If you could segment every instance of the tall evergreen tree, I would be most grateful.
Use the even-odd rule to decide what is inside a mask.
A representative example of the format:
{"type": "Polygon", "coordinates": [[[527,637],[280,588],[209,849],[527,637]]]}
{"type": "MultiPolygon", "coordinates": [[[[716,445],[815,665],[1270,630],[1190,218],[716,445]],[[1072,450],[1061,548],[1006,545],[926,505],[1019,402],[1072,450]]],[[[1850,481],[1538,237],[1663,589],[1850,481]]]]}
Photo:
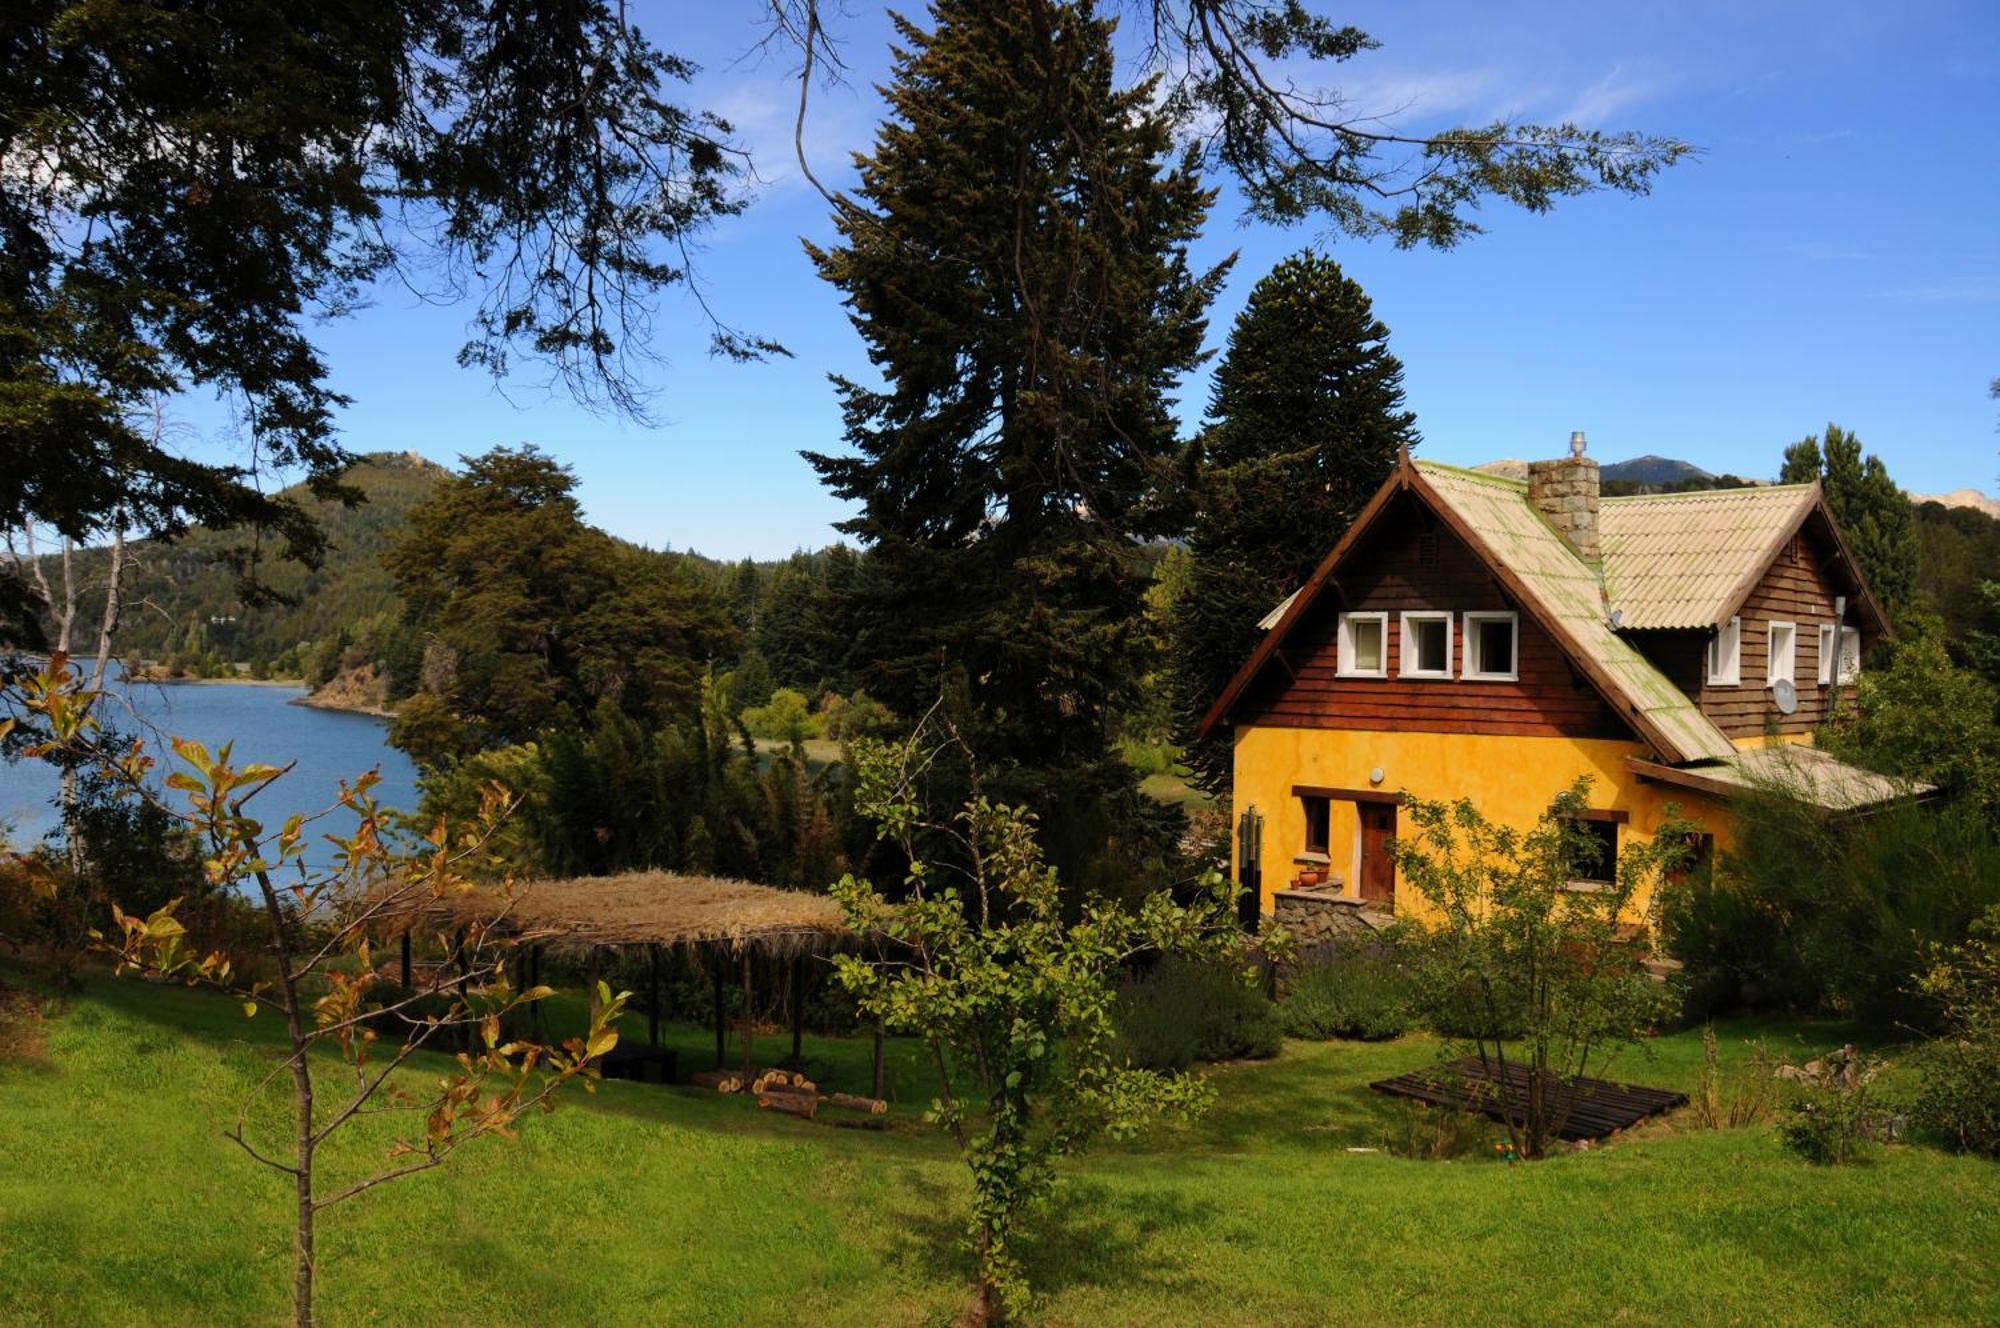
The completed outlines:
{"type": "Polygon", "coordinates": [[[1830,422],[1823,436],[1811,435],[1786,449],[1780,479],[1784,483],[1809,483],[1816,479],[1823,482],[1826,499],[1875,595],[1892,616],[1911,605],[1916,588],[1919,548],[1914,507],[1876,454],[1863,455],[1859,437],[1830,422]]]}
{"type": "Polygon", "coordinates": [[[705,667],[735,648],[736,634],[718,597],[689,579],[676,559],[617,541],[584,523],[574,496],[572,471],[529,446],[464,458],[465,474],[444,481],[410,513],[407,534],[385,555],[410,623],[425,632],[424,692],[403,708],[391,740],[425,763],[536,737],[564,716],[583,717],[607,699],[631,717],[656,724],[686,713],[697,698],[705,667]]]}
{"type": "MultiPolygon", "coordinates": [[[[1177,157],[1151,82],[1117,91],[1110,23],[1089,2],[938,0],[930,33],[902,19],[889,116],[861,167],[860,204],[837,214],[842,243],[810,251],[823,276],[841,290],[884,383],[878,388],[837,379],[853,455],[806,454],[829,486],[862,509],[845,527],[868,546],[851,626],[868,691],[906,713],[920,713],[948,676],[961,680],[977,747],[989,767],[1105,773],[1108,717],[1138,677],[1144,578],[1134,540],[1165,524],[1160,495],[1178,450],[1169,394],[1176,378],[1199,362],[1205,311],[1226,268],[1193,273],[1185,255],[1212,202],[1189,155],[1177,157]]],[[[1026,781],[1044,806],[1060,779],[1026,781]]]]}
{"type": "Polygon", "coordinates": [[[1305,580],[1389,473],[1401,449],[1419,441],[1412,413],[1404,409],[1401,362],[1387,349],[1388,328],[1375,317],[1369,296],[1330,259],[1309,251],[1280,263],[1258,283],[1234,327],[1216,380],[1200,451],[1188,581],[1173,610],[1173,693],[1179,731],[1197,784],[1219,794],[1230,784],[1230,748],[1226,736],[1196,743],[1193,729],[1256,643],[1259,618],[1305,580]]]}

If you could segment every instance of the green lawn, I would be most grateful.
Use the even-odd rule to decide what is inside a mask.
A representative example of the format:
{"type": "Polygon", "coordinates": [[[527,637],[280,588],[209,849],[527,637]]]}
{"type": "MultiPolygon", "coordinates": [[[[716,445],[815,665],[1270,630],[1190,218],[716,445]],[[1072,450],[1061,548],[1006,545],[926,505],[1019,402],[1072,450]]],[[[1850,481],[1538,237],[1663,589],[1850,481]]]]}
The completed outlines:
{"type": "MultiPolygon", "coordinates": [[[[1221,1100],[1210,1117],[1095,1154],[1076,1165],[1026,1255],[1055,1324],[1965,1324],[2000,1322],[2000,1168],[1918,1147],[1894,1148],[1864,1168],[1820,1170],[1788,1157],[1767,1127],[1708,1134],[1659,1125],[1614,1146],[1511,1169],[1485,1155],[1433,1164],[1372,1152],[1395,1108],[1366,1091],[1367,1080],[1427,1063],[1435,1048],[1411,1038],[1385,1045],[1291,1044],[1276,1062],[1214,1069],[1221,1100]]],[[[964,1183],[943,1141],[900,1107],[891,1133],[843,1130],[760,1113],[742,1098],[613,1083],[526,1125],[518,1142],[483,1141],[444,1169],[376,1192],[322,1220],[323,1317],[328,1324],[941,1324],[962,1307],[967,1264],[956,1245],[964,1183]]],[[[285,1312],[288,1231],[284,1183],[218,1137],[244,1088],[269,1066],[274,1026],[214,996],[106,978],[50,1025],[42,1061],[0,1065],[0,1324],[224,1325],[277,1323],[285,1312]]],[[[1699,1069],[1698,1036],[1663,1038],[1622,1070],[1643,1083],[1691,1086],[1699,1069]]],[[[1833,1044],[1847,1033],[1834,1026],[1732,1024],[1721,1030],[1731,1057],[1756,1036],[1789,1046],[1833,1044]]],[[[823,1083],[865,1088],[867,1045],[814,1040],[808,1049],[823,1083]]],[[[892,1065],[905,1108],[927,1090],[915,1047],[894,1043],[892,1065]]],[[[343,1170],[364,1166],[386,1138],[377,1130],[339,1150],[343,1170]]],[[[688,1027],[673,1034],[688,1057],[713,1057],[709,1034],[688,1027]]]]}

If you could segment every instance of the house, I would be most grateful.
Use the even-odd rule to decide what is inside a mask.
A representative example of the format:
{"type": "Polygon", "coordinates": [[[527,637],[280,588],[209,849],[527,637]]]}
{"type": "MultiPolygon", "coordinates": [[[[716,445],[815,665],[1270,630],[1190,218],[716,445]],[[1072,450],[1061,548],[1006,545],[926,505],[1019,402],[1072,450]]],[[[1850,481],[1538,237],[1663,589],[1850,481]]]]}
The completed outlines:
{"type": "Polygon", "coordinates": [[[1625,837],[1653,835],[1673,805],[1704,828],[1703,854],[1728,840],[1727,798],[1741,788],[1779,775],[1831,809],[1853,811],[1906,795],[1907,789],[1810,749],[1812,731],[1856,677],[1862,655],[1888,627],[1816,484],[1601,499],[1597,466],[1576,434],[1568,457],[1531,464],[1524,482],[1405,457],[1305,584],[1265,619],[1266,634],[1204,718],[1202,733],[1233,732],[1235,863],[1258,911],[1307,918],[1309,938],[1347,917],[1403,908],[1389,851],[1403,791],[1428,799],[1469,798],[1492,820],[1529,827],[1579,775],[1593,780],[1585,827],[1603,841],[1605,872],[1625,837]]]}

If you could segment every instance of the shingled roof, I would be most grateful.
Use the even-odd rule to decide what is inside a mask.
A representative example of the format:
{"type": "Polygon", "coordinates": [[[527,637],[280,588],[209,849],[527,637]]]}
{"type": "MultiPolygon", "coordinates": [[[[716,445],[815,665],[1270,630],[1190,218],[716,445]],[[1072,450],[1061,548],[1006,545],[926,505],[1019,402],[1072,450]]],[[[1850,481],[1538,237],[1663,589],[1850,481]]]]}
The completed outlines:
{"type": "Polygon", "coordinates": [[[1599,523],[1606,599],[1627,629],[1707,628],[1725,620],[1734,611],[1740,592],[1770,566],[1779,545],[1798,531],[1818,502],[1818,486],[1807,484],[1609,498],[1600,502],[1599,523]]]}
{"type": "Polygon", "coordinates": [[[1422,488],[1459,519],[1452,523],[1492,568],[1511,574],[1525,606],[1598,684],[1607,701],[1654,746],[1674,761],[1723,758],[1736,752],[1735,746],[1683,691],[1609,625],[1603,590],[1597,573],[1529,503],[1525,483],[1427,462],[1412,465],[1422,488]]]}

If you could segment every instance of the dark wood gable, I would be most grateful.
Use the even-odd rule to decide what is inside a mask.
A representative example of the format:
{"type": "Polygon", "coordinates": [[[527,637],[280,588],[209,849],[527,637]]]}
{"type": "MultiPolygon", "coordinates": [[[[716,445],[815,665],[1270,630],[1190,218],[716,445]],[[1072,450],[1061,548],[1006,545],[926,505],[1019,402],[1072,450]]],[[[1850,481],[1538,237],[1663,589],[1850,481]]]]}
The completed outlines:
{"type": "Polygon", "coordinates": [[[1820,684],[1821,651],[1820,627],[1835,624],[1835,596],[1848,596],[1847,625],[1863,626],[1863,648],[1873,644],[1876,632],[1856,601],[1859,587],[1844,575],[1837,543],[1823,519],[1814,517],[1779,547],[1773,559],[1746,596],[1739,611],[1741,638],[1739,683],[1734,686],[1707,682],[1708,632],[1652,632],[1631,634],[1635,643],[1730,738],[1749,738],[1769,733],[1800,734],[1813,732],[1831,713],[1834,688],[1820,684]],[[1793,667],[1798,706],[1791,716],[1780,713],[1768,682],[1770,623],[1792,623],[1796,634],[1793,667]]]}
{"type": "Polygon", "coordinates": [[[1230,711],[1239,725],[1508,735],[1627,738],[1632,733],[1527,612],[1520,612],[1518,681],[1468,681],[1463,676],[1463,623],[1454,616],[1452,679],[1401,678],[1401,612],[1519,610],[1478,557],[1407,490],[1399,494],[1337,568],[1330,584],[1230,711]],[[1388,614],[1386,678],[1339,677],[1337,671],[1338,614],[1376,611],[1388,614]]]}

